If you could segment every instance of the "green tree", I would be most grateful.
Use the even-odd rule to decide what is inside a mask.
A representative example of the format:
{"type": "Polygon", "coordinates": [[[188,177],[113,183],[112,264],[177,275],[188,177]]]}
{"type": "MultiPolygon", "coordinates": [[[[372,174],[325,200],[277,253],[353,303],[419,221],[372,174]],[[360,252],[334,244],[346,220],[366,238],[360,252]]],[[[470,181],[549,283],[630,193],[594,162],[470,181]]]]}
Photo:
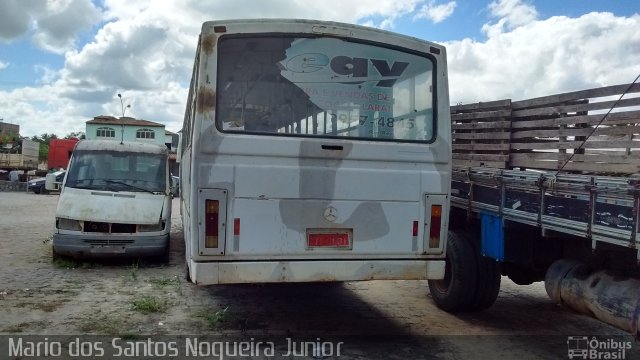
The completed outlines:
{"type": "Polygon", "coordinates": [[[34,136],[30,139],[40,143],[39,150],[39,161],[46,161],[48,158],[49,146],[51,139],[57,139],[58,137],[54,133],[48,134],[50,133],[44,133],[39,136],[34,136]]]}
{"type": "Polygon", "coordinates": [[[76,132],[72,132],[65,136],[64,139],[68,139],[75,138],[82,140],[82,139],[86,139],[86,136],[84,132],[83,131],[80,131],[76,132]]]}
{"type": "Polygon", "coordinates": [[[39,153],[38,158],[40,162],[45,161],[48,159],[49,147],[49,145],[44,143],[41,143],[39,147],[39,153]]]}
{"type": "Polygon", "coordinates": [[[49,145],[51,139],[56,139],[59,137],[53,133],[49,134],[50,133],[44,133],[39,136],[33,136],[31,140],[39,142],[42,144],[44,144],[49,145]]]}
{"type": "Polygon", "coordinates": [[[18,135],[13,133],[9,133],[5,134],[0,134],[0,146],[9,143],[14,142],[18,139],[18,135]]]}

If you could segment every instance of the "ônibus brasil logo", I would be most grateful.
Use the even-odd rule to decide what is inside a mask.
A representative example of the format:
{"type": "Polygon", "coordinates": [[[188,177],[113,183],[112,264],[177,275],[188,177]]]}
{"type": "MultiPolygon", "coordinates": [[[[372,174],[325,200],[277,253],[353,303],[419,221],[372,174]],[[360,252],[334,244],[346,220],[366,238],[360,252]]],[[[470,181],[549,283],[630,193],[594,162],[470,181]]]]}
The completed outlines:
{"type": "Polygon", "coordinates": [[[599,339],[594,336],[590,338],[587,336],[569,336],[567,340],[568,354],[569,359],[600,360],[600,359],[605,360],[609,359],[614,360],[619,360],[626,359],[627,353],[632,347],[631,341],[625,341],[608,338],[609,339],[599,339]]]}

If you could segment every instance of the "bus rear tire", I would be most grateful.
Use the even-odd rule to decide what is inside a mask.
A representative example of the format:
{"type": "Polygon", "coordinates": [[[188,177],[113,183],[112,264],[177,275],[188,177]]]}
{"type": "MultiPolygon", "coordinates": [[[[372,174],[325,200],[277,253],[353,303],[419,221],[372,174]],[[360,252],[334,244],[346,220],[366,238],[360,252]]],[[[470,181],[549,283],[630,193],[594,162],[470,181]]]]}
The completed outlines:
{"type": "Polygon", "coordinates": [[[477,286],[477,263],[472,244],[464,238],[455,233],[450,231],[448,238],[446,256],[445,277],[441,280],[428,280],[430,293],[434,301],[439,308],[445,311],[454,313],[469,310],[472,306],[477,286]]]}
{"type": "Polygon", "coordinates": [[[190,274],[190,270],[187,262],[185,260],[185,279],[187,282],[192,283],[191,275],[190,274]]]}

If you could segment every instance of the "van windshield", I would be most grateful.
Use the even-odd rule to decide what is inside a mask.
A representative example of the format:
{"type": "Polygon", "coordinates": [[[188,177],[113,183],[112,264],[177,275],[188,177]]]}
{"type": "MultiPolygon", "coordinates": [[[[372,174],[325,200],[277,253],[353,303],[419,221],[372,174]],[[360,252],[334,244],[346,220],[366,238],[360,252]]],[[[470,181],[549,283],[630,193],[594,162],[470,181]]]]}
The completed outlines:
{"type": "Polygon", "coordinates": [[[154,192],[166,192],[166,156],[159,154],[137,153],[130,153],[100,150],[100,151],[76,151],[73,155],[73,159],[70,165],[65,186],[75,188],[115,191],[154,192]]]}

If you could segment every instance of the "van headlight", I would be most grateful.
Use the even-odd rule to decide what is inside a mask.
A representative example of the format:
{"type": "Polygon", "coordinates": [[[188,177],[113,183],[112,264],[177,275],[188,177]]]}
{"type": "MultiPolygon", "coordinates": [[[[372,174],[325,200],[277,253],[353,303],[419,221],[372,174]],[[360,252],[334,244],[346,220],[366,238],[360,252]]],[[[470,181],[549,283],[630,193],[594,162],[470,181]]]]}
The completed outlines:
{"type": "Polygon", "coordinates": [[[156,224],[146,225],[138,225],[138,231],[141,232],[149,232],[162,231],[164,227],[164,222],[160,222],[156,224]]]}
{"type": "Polygon", "coordinates": [[[79,221],[70,219],[61,218],[57,218],[56,221],[56,228],[57,228],[61,230],[66,230],[81,231],[81,225],[79,221]]]}

